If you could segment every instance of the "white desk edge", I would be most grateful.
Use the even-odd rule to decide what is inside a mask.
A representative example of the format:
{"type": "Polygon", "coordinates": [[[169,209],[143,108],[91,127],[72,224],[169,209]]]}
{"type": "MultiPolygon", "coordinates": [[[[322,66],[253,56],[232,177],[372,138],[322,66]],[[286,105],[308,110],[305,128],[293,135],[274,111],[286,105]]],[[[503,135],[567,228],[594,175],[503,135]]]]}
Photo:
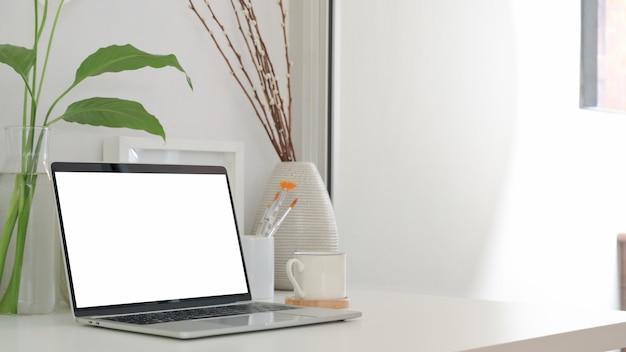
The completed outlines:
{"type": "MultiPolygon", "coordinates": [[[[375,351],[407,350],[418,351],[482,351],[486,352],[545,351],[605,351],[626,346],[626,311],[607,311],[515,303],[485,301],[461,298],[431,296],[409,293],[362,289],[350,289],[351,309],[364,312],[361,318],[335,323],[207,338],[186,341],[77,325],[67,310],[39,316],[0,316],[0,343],[5,351],[29,351],[38,350],[61,351],[107,351],[140,349],[150,351],[191,351],[228,350],[261,352],[268,351],[375,351]]],[[[288,292],[276,292],[275,301],[283,301],[288,292]]]]}

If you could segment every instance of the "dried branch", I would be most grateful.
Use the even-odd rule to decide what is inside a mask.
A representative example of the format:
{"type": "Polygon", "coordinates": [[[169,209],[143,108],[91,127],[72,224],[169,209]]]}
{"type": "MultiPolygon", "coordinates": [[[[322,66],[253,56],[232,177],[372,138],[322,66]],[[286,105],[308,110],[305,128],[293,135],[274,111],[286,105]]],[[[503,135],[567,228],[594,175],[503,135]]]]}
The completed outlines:
{"type": "Polygon", "coordinates": [[[282,20],[281,25],[285,51],[284,55],[286,63],[286,84],[282,87],[260,30],[258,19],[251,0],[231,0],[232,15],[242,40],[244,48],[238,50],[212,6],[210,0],[204,0],[205,11],[196,7],[193,0],[188,0],[190,8],[195,14],[209,34],[214,44],[220,53],[237,83],[247,98],[270,140],[281,161],[296,161],[292,138],[292,124],[291,69],[292,63],[289,58],[288,43],[286,24],[287,13],[284,9],[283,0],[278,0],[282,20]],[[205,20],[201,13],[206,11],[210,14],[210,21],[205,20]],[[219,28],[220,33],[216,34],[212,28],[219,28]],[[252,66],[256,72],[251,74],[252,66]]]}

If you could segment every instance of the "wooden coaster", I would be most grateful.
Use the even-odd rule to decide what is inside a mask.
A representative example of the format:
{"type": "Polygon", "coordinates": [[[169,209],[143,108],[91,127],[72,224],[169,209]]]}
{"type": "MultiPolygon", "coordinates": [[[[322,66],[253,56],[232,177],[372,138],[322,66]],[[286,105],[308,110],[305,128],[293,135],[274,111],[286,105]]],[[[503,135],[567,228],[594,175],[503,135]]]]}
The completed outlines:
{"type": "Polygon", "coordinates": [[[350,303],[350,299],[348,298],[329,300],[308,300],[297,298],[294,296],[289,296],[284,299],[286,304],[302,306],[315,307],[323,308],[340,309],[349,308],[350,303]]]}

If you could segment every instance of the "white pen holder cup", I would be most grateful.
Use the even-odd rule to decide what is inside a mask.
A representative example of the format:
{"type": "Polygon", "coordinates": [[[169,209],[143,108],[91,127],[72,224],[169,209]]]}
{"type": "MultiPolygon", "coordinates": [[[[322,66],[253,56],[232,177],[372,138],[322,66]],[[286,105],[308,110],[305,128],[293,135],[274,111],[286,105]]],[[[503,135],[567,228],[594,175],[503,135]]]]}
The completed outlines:
{"type": "Polygon", "coordinates": [[[242,236],[241,240],[248,279],[252,297],[254,300],[271,299],[274,295],[274,238],[261,236],[242,236]]]}
{"type": "Polygon", "coordinates": [[[329,251],[327,252],[295,252],[293,258],[289,259],[286,265],[287,275],[294,287],[295,296],[300,299],[309,300],[331,300],[344,299],[346,296],[346,254],[342,252],[329,251]]]}

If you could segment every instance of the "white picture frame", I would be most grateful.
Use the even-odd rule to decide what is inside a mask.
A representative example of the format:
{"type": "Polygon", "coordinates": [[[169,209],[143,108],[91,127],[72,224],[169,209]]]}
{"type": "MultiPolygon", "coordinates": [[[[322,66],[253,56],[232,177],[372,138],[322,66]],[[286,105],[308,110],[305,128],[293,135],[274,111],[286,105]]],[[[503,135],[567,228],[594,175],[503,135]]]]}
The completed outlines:
{"type": "Polygon", "coordinates": [[[236,213],[239,226],[244,226],[244,158],[243,154],[244,146],[242,142],[181,139],[167,139],[167,143],[157,138],[118,136],[116,137],[108,137],[103,139],[103,161],[108,162],[139,163],[180,164],[205,165],[213,165],[224,166],[227,170],[236,213]]]}

